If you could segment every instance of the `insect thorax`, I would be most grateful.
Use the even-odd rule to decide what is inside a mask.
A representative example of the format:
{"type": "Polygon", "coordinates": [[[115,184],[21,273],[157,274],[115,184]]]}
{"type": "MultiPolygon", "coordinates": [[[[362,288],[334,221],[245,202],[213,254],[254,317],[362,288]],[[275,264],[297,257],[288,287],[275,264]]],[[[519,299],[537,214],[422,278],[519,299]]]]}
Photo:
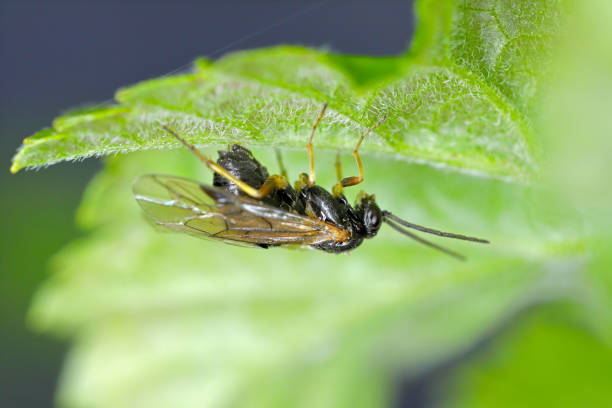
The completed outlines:
{"type": "Polygon", "coordinates": [[[353,249],[360,245],[364,238],[364,227],[360,216],[356,210],[351,206],[343,195],[336,197],[320,186],[315,185],[313,186],[306,186],[301,189],[298,196],[298,205],[304,207],[304,214],[342,228],[349,231],[350,238],[346,241],[341,242],[335,241],[328,241],[320,244],[312,245],[316,248],[329,252],[345,252],[353,249]]]}
{"type": "MultiPolygon", "coordinates": [[[[312,246],[328,252],[343,252],[351,250],[360,245],[365,236],[365,228],[358,212],[351,206],[343,195],[336,197],[326,190],[319,186],[305,186],[297,193],[289,184],[284,188],[273,192],[260,201],[268,205],[317,219],[349,231],[350,238],[344,242],[328,241],[312,246]]],[[[237,178],[255,188],[260,188],[269,176],[267,169],[257,160],[249,150],[241,146],[234,144],[226,151],[219,151],[219,157],[217,163],[237,178]]],[[[216,172],[213,179],[213,185],[224,189],[232,194],[244,196],[245,194],[239,187],[216,172]]]]}

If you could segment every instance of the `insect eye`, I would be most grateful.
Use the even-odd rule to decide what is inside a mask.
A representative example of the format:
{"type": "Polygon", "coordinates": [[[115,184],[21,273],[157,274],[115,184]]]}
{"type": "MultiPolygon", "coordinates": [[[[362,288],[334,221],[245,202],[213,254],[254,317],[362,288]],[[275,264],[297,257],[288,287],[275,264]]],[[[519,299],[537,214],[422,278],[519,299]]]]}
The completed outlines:
{"type": "Polygon", "coordinates": [[[365,220],[364,220],[369,226],[376,227],[380,225],[381,221],[381,220],[377,211],[376,212],[374,208],[373,209],[369,209],[365,214],[365,220]]]}
{"type": "Polygon", "coordinates": [[[363,215],[363,224],[365,228],[367,238],[373,237],[378,231],[382,223],[383,217],[382,212],[376,203],[373,201],[367,199],[362,201],[363,215]]]}

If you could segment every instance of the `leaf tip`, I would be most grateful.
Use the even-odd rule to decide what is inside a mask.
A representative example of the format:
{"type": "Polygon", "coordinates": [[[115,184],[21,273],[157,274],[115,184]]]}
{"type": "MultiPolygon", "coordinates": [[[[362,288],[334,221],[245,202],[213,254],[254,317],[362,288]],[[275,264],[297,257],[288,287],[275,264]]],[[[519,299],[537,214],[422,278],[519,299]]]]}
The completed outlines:
{"type": "Polygon", "coordinates": [[[13,174],[17,173],[22,167],[18,165],[14,160],[10,168],[10,173],[13,174]]]}

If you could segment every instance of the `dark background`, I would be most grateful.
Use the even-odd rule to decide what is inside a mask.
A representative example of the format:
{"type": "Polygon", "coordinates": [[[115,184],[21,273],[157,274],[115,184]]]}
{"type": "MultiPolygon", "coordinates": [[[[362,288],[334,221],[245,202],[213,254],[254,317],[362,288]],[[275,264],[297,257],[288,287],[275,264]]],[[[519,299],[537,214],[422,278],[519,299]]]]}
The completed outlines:
{"type": "Polygon", "coordinates": [[[379,55],[399,54],[406,49],[413,29],[412,1],[351,1],[301,2],[294,0],[260,2],[134,1],[26,1],[0,2],[0,160],[1,221],[0,234],[0,407],[38,407],[51,406],[64,355],[69,344],[31,331],[27,324],[27,308],[35,289],[45,277],[48,260],[54,252],[79,235],[73,216],[86,183],[100,166],[97,160],[61,164],[38,171],[23,171],[15,175],[9,175],[10,160],[23,139],[51,123],[54,117],[66,110],[80,105],[110,101],[116,88],[179,70],[186,70],[196,56],[217,57],[228,51],[284,44],[297,44],[327,48],[340,53],[379,55]]]}

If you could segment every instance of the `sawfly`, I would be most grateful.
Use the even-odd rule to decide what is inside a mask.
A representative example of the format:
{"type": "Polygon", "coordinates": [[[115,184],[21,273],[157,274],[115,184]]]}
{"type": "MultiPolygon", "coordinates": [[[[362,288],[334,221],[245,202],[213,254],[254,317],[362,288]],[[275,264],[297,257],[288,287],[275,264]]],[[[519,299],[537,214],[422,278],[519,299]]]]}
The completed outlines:
{"type": "Polygon", "coordinates": [[[198,157],[214,173],[212,186],[181,177],[151,174],[141,176],[134,182],[133,189],[136,199],[148,217],[157,225],[196,236],[241,246],[265,248],[285,246],[309,247],[332,253],[348,252],[359,246],[364,240],[376,236],[382,224],[386,223],[395,230],[419,242],[459,259],[464,259],[461,255],[418,236],[408,229],[445,237],[481,243],[490,241],[463,235],[444,232],[411,223],[379,207],[374,196],[361,192],[358,196],[355,206],[351,206],[343,194],[343,189],[361,183],[364,179],[364,172],[358,150],[365,137],[387,119],[385,115],[360,135],[353,153],[359,172],[359,176],[343,177],[338,155],[335,164],[338,181],[330,192],[316,184],[313,147],[313,140],[316,129],[327,108],[326,102],[315,122],[306,147],[309,156],[310,172],[301,174],[293,186],[289,182],[280,157],[281,175],[270,175],[249,150],[238,144],[231,145],[226,151],[220,151],[217,162],[206,156],[167,125],[163,125],[164,129],[198,157]]]}

